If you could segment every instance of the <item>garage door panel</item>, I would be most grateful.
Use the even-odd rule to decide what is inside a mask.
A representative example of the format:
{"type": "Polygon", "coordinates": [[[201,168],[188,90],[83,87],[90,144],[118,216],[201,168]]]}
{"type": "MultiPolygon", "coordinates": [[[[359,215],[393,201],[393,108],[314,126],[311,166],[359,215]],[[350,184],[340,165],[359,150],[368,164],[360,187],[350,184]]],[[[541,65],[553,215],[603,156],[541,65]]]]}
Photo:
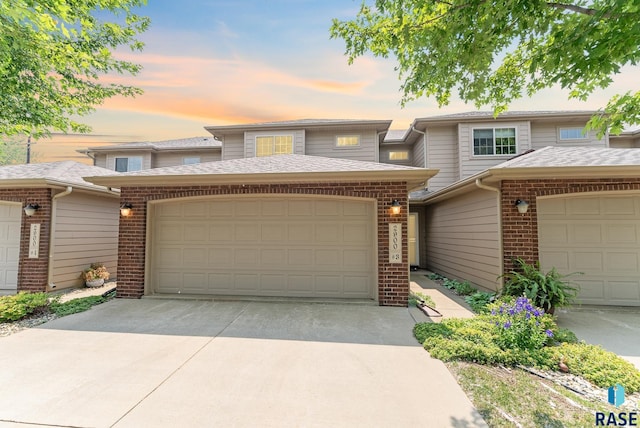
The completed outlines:
{"type": "Polygon", "coordinates": [[[184,205],[179,201],[163,203],[152,212],[153,231],[150,255],[150,280],[153,291],[163,293],[188,293],[244,295],[373,298],[376,272],[374,244],[375,210],[373,203],[353,200],[295,199],[282,197],[251,200],[212,199],[198,202],[198,216],[184,216],[179,220],[172,216],[164,217],[167,212],[176,213],[175,206],[184,205]],[[174,205],[172,209],[162,209],[163,204],[174,205]],[[206,213],[206,218],[199,217],[206,213]]]}
{"type": "Polygon", "coordinates": [[[603,194],[584,196],[571,196],[538,200],[538,221],[540,258],[543,268],[548,269],[554,266],[564,273],[584,272],[584,275],[575,276],[571,279],[580,285],[579,302],[587,304],[598,304],[640,306],[640,195],[603,194]],[[567,230],[568,234],[562,233],[563,229],[567,230]],[[563,204],[566,210],[562,212],[563,204]]]}

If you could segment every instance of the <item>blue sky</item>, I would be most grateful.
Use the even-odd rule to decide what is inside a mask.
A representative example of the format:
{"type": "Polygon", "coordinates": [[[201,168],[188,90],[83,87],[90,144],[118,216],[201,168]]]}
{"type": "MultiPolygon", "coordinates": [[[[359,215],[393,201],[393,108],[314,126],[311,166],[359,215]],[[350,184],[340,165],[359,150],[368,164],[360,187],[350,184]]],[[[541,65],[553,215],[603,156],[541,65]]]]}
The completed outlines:
{"type": "MultiPolygon", "coordinates": [[[[369,55],[358,59],[350,67],[344,54],[344,41],[328,37],[332,18],[344,20],[355,17],[361,1],[343,0],[276,0],[262,1],[150,0],[141,12],[151,18],[151,28],[140,37],[147,44],[143,52],[119,51],[120,56],[143,65],[144,69],[137,77],[119,76],[112,79],[141,87],[146,93],[134,99],[120,98],[109,100],[94,113],[83,120],[94,128],[93,134],[80,136],[56,136],[50,141],[41,140],[34,149],[41,154],[40,160],[80,159],[74,150],[111,142],[159,140],[205,135],[204,126],[306,118],[356,118],[393,120],[392,128],[404,129],[417,117],[474,110],[473,106],[467,105],[454,98],[449,106],[440,110],[433,99],[423,99],[409,103],[403,110],[400,106],[400,82],[395,72],[393,59],[377,59],[369,55]]],[[[565,93],[556,89],[544,91],[531,99],[519,101],[510,107],[515,110],[596,109],[603,107],[611,94],[637,89],[638,68],[628,68],[609,89],[596,93],[586,102],[568,101],[565,93]]]]}

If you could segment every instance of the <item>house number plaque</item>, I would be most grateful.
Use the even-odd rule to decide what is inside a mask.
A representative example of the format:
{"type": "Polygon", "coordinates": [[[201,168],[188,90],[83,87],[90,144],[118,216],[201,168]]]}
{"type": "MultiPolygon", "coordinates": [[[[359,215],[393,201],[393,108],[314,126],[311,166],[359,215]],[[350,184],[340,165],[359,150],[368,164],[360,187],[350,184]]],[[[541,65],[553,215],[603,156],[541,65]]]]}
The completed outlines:
{"type": "Polygon", "coordinates": [[[30,229],[29,246],[28,258],[38,258],[39,256],[40,227],[40,223],[35,223],[30,225],[30,229]]]}
{"type": "Polygon", "coordinates": [[[402,263],[402,223],[389,223],[389,263],[402,263]]]}

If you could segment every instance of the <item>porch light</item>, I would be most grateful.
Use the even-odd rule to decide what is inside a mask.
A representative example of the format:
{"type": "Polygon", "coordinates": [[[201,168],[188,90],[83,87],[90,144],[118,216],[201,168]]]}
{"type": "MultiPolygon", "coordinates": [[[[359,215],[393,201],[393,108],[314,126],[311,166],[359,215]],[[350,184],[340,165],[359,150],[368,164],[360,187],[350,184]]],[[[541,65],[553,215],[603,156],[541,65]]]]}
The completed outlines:
{"type": "Polygon", "coordinates": [[[400,202],[396,199],[397,200],[393,200],[391,206],[391,213],[392,215],[396,215],[400,214],[401,206],[400,202]]]}
{"type": "Polygon", "coordinates": [[[24,211],[26,215],[30,217],[31,216],[40,208],[38,204],[36,203],[30,203],[24,207],[24,211]]]}
{"type": "Polygon", "coordinates": [[[132,204],[126,202],[122,204],[120,208],[120,213],[122,217],[127,217],[131,215],[132,211],[132,204]]]}
{"type": "Polygon", "coordinates": [[[519,213],[523,214],[527,212],[528,211],[529,203],[523,200],[519,199],[515,201],[515,205],[518,210],[519,213]]]}

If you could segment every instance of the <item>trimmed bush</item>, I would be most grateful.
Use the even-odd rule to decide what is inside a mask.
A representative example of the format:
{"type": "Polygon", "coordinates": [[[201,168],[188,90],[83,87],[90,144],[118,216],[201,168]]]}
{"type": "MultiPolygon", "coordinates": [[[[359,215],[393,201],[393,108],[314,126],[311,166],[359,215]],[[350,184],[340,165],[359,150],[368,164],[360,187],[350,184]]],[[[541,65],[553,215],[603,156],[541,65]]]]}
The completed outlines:
{"type": "Polygon", "coordinates": [[[33,293],[21,292],[15,295],[5,296],[0,297],[0,322],[5,322],[16,321],[21,319],[32,313],[37,309],[46,307],[48,301],[46,293],[33,293]]]}

